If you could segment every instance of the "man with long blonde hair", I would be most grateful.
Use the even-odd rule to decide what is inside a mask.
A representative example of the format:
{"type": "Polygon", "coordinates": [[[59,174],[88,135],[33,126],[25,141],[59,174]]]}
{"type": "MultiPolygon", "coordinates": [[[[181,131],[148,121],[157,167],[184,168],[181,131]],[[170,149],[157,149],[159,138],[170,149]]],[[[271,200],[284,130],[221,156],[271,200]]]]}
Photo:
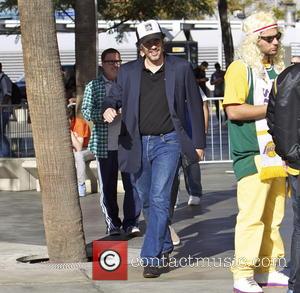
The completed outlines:
{"type": "Polygon", "coordinates": [[[285,192],[285,179],[286,175],[284,164],[279,156],[275,153],[273,140],[269,133],[265,117],[270,91],[274,80],[284,66],[283,59],[283,50],[280,43],[281,33],[278,27],[277,22],[273,14],[265,12],[257,12],[246,18],[243,24],[244,39],[239,47],[238,60],[234,61],[228,68],[225,77],[225,87],[224,104],[229,120],[229,129],[234,172],[238,181],[237,186],[238,215],[235,231],[235,259],[232,266],[234,281],[234,292],[263,292],[262,287],[267,286],[287,286],[288,277],[276,270],[276,261],[284,256],[284,247],[279,230],[284,214],[285,192]]]}

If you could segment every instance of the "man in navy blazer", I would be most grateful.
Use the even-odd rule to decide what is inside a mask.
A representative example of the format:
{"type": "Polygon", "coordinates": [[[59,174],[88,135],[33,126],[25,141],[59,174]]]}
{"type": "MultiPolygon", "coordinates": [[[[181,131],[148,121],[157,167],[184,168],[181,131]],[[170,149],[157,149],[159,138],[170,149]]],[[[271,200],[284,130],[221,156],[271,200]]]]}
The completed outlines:
{"type": "Polygon", "coordinates": [[[203,159],[205,144],[204,116],[201,97],[191,66],[186,60],[172,56],[165,55],[163,51],[163,34],[157,22],[152,20],[138,24],[137,31],[138,45],[144,57],[121,66],[116,82],[112,87],[109,94],[104,101],[104,109],[103,118],[110,124],[121,111],[122,113],[122,121],[119,139],[119,160],[120,170],[130,172],[133,185],[143,202],[143,209],[147,227],[141,252],[141,256],[144,264],[144,277],[149,278],[157,277],[162,273],[162,269],[166,264],[169,254],[173,250],[173,246],[168,225],[170,221],[169,216],[171,190],[181,152],[192,163],[203,159]],[[192,136],[188,136],[188,118],[192,126],[192,136]]]}

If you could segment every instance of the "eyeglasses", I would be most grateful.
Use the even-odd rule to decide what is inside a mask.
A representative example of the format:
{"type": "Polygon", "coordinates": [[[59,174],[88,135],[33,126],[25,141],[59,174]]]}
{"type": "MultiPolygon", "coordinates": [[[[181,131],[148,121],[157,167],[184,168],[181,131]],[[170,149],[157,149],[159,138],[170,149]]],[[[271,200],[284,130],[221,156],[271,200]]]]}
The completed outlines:
{"type": "Polygon", "coordinates": [[[279,31],[276,35],[270,36],[259,36],[259,39],[261,39],[267,42],[268,43],[272,43],[275,38],[278,40],[276,41],[279,41],[282,35],[279,31]]]}
{"type": "Polygon", "coordinates": [[[110,65],[121,65],[122,61],[123,60],[104,60],[103,63],[106,63],[110,65]]]}

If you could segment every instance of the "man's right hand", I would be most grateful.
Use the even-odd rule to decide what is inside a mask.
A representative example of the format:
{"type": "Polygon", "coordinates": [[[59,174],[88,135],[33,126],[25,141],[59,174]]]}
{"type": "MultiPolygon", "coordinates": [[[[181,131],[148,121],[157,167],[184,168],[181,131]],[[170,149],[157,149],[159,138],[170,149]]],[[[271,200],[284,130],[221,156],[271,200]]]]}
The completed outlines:
{"type": "Polygon", "coordinates": [[[198,156],[199,160],[200,161],[204,160],[204,152],[205,154],[204,149],[195,149],[196,152],[198,156]]]}
{"type": "Polygon", "coordinates": [[[108,110],[107,108],[103,114],[104,121],[109,123],[113,122],[115,118],[118,114],[116,110],[112,108],[108,108],[108,110]]]}

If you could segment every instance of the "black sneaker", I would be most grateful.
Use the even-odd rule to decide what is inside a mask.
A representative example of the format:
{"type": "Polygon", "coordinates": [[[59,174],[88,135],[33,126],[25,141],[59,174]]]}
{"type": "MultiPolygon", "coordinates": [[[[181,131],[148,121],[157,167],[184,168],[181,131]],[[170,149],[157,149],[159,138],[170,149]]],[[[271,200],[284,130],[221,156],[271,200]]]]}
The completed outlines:
{"type": "Polygon", "coordinates": [[[144,267],[143,276],[145,278],[156,278],[160,276],[161,275],[161,271],[160,267],[156,266],[146,266],[144,267]]]}

